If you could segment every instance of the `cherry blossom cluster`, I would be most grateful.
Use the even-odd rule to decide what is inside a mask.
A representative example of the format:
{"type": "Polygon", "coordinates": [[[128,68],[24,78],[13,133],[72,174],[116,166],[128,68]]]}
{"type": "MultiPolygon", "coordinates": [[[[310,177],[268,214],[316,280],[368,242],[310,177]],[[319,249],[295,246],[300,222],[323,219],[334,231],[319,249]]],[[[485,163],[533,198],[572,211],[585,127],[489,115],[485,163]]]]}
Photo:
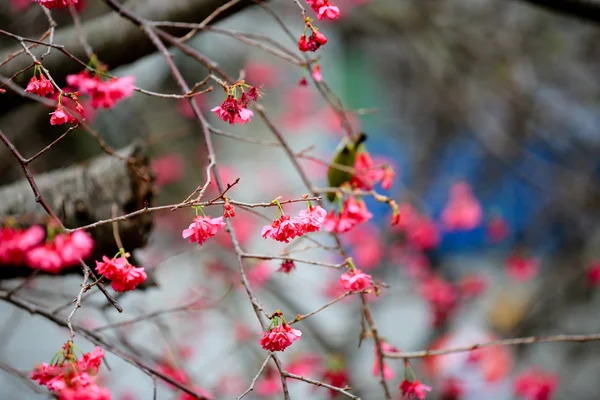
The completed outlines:
{"type": "Polygon", "coordinates": [[[116,256],[111,259],[106,256],[102,256],[102,262],[96,261],[96,271],[103,276],[111,281],[112,288],[117,292],[121,292],[133,290],[147,279],[147,275],[144,268],[132,266],[127,259],[129,257],[129,253],[125,253],[122,249],[116,256]]]}
{"type": "Polygon", "coordinates": [[[79,264],[79,260],[90,257],[94,248],[94,241],[88,233],[83,231],[77,231],[73,233],[47,234],[45,229],[39,225],[34,225],[26,229],[9,227],[0,227],[0,264],[19,266],[23,265],[49,273],[59,273],[64,269],[73,267],[79,264]]]}
{"type": "Polygon", "coordinates": [[[49,363],[43,363],[35,367],[31,374],[31,379],[35,381],[40,385],[44,385],[61,400],[111,400],[111,395],[107,388],[100,386],[97,380],[97,374],[102,362],[104,355],[104,351],[97,346],[92,352],[82,354],[78,359],[75,355],[75,349],[72,342],[67,342],[62,349],[54,358],[57,361],[49,363]]]}
{"type": "Polygon", "coordinates": [[[306,2],[313,10],[317,14],[317,18],[321,20],[326,19],[334,20],[339,18],[340,14],[339,8],[330,4],[329,0],[306,0],[306,2]]]}
{"type": "Polygon", "coordinates": [[[120,78],[115,77],[106,79],[102,79],[102,73],[92,74],[88,70],[84,70],[79,73],[67,75],[66,80],[68,85],[74,88],[81,93],[91,97],[93,108],[113,108],[119,102],[133,95],[135,76],[127,76],[120,78]]]}
{"type": "Polygon", "coordinates": [[[248,109],[248,105],[258,100],[261,95],[260,88],[248,85],[243,81],[239,81],[234,84],[226,87],[226,98],[220,105],[213,108],[211,110],[218,118],[233,125],[237,123],[242,125],[250,121],[254,114],[251,110],[248,109]]]}
{"type": "Polygon", "coordinates": [[[326,36],[322,33],[312,24],[312,20],[306,16],[305,22],[305,26],[304,31],[301,36],[298,43],[298,49],[303,52],[314,52],[327,43],[328,40],[326,36]],[[311,32],[307,40],[307,31],[310,30],[311,32]]]}
{"type": "Polygon", "coordinates": [[[271,323],[268,332],[262,332],[263,335],[259,342],[263,349],[272,352],[279,351],[283,351],[291,345],[295,341],[299,340],[302,334],[299,330],[291,328],[291,326],[287,324],[283,318],[283,314],[279,311],[277,311],[271,320],[271,323]]]}
{"type": "Polygon", "coordinates": [[[370,220],[372,216],[363,200],[359,199],[355,196],[349,196],[344,202],[341,210],[337,213],[333,210],[330,211],[325,218],[323,225],[326,230],[330,232],[343,233],[350,231],[356,226],[370,220]]]}
{"type": "Polygon", "coordinates": [[[39,66],[40,65],[35,65],[33,75],[28,84],[25,91],[29,93],[36,94],[39,96],[44,97],[50,95],[54,93],[54,87],[51,81],[47,79],[44,73],[39,66]],[[37,74],[39,74],[39,79],[37,78],[37,74]]]}
{"type": "Polygon", "coordinates": [[[292,218],[284,213],[282,208],[278,201],[275,201],[280,209],[281,216],[275,220],[269,225],[264,226],[261,231],[262,238],[270,238],[280,242],[288,243],[290,239],[302,236],[307,233],[319,231],[326,218],[327,213],[321,206],[309,204],[308,208],[301,210],[296,217],[292,218]]]}
{"type": "Polygon", "coordinates": [[[78,4],[78,0],[34,0],[36,1],[43,6],[49,9],[60,8],[64,8],[77,5],[78,4]]]}

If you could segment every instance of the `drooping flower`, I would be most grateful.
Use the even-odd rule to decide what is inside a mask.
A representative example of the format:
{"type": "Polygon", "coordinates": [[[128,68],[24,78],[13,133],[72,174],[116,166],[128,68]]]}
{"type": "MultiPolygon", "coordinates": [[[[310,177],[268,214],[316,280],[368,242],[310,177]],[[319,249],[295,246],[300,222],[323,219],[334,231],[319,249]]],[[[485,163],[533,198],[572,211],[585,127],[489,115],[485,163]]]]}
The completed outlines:
{"type": "Polygon", "coordinates": [[[260,88],[242,83],[237,83],[227,89],[227,96],[223,102],[218,106],[210,110],[219,118],[230,124],[244,124],[250,121],[253,116],[253,112],[247,108],[250,103],[258,100],[261,95],[260,88]],[[242,92],[239,99],[235,97],[238,91],[238,87],[242,92]]]}
{"type": "Polygon", "coordinates": [[[103,262],[96,261],[96,270],[98,273],[111,280],[112,289],[118,292],[133,290],[140,284],[144,282],[147,278],[144,268],[136,267],[130,264],[124,256],[111,259],[103,255],[103,262]]]}
{"type": "Polygon", "coordinates": [[[234,206],[228,201],[225,201],[224,206],[224,218],[230,218],[235,217],[236,213],[234,206]]]}
{"type": "Polygon", "coordinates": [[[285,322],[272,328],[267,332],[263,332],[263,336],[259,341],[263,349],[274,352],[275,351],[283,351],[295,341],[299,340],[302,334],[301,331],[292,328],[285,322]]]}
{"type": "Polygon", "coordinates": [[[305,34],[303,33],[300,38],[298,44],[298,49],[303,52],[314,52],[327,43],[327,37],[323,34],[313,28],[313,32],[312,32],[307,41],[305,34]]]}
{"type": "Polygon", "coordinates": [[[197,243],[201,246],[208,239],[215,236],[218,231],[225,227],[225,224],[222,217],[213,218],[209,216],[196,216],[188,228],[182,231],[182,238],[189,238],[189,243],[197,243]]]}
{"type": "Polygon", "coordinates": [[[289,240],[301,235],[299,228],[300,228],[295,221],[291,219],[289,215],[282,215],[281,217],[275,220],[269,225],[264,226],[261,231],[262,238],[266,238],[268,237],[278,241],[288,243],[289,240]]]}
{"type": "Polygon", "coordinates": [[[357,269],[346,273],[342,274],[339,279],[340,284],[345,290],[350,291],[362,291],[368,289],[372,287],[373,283],[371,275],[363,273],[363,272],[357,269]]]}
{"type": "Polygon", "coordinates": [[[558,375],[549,373],[539,370],[530,370],[522,373],[517,377],[514,383],[514,394],[526,400],[550,400],[555,392],[558,385],[558,375]]]}
{"type": "Polygon", "coordinates": [[[76,122],[76,118],[69,114],[67,110],[59,103],[56,107],[54,112],[50,113],[51,114],[50,123],[52,125],[61,125],[67,123],[71,123],[76,122]]]}
{"type": "Polygon", "coordinates": [[[111,285],[113,289],[117,292],[121,292],[128,291],[135,289],[138,285],[142,283],[147,279],[147,275],[144,269],[145,268],[135,267],[129,264],[124,270],[122,274],[111,281],[111,285]]]}
{"type": "MultiPolygon", "coordinates": [[[[380,376],[381,372],[381,365],[376,345],[374,349],[375,356],[374,363],[372,369],[372,376],[380,376]]],[[[384,362],[383,365],[383,375],[385,380],[393,379],[394,375],[394,372],[392,368],[384,362]]],[[[399,351],[393,346],[382,340],[381,345],[382,352],[395,353],[399,351]]]]}
{"type": "Polygon", "coordinates": [[[326,210],[321,207],[317,205],[312,205],[305,209],[301,210],[298,214],[294,219],[295,224],[298,226],[298,230],[303,234],[309,232],[315,232],[319,231],[324,221],[327,214],[326,210]]]}
{"type": "Polygon", "coordinates": [[[408,398],[415,398],[421,400],[425,399],[427,397],[427,393],[433,389],[428,386],[423,384],[417,380],[412,381],[412,382],[405,379],[401,384],[399,388],[402,392],[402,394],[408,398]]]}
{"type": "Polygon", "coordinates": [[[35,75],[31,78],[25,90],[27,92],[36,94],[43,97],[54,93],[54,88],[51,82],[45,77],[43,73],[40,74],[40,78],[39,81],[35,75]]]}
{"type": "Polygon", "coordinates": [[[55,393],[59,400],[111,400],[111,393],[105,388],[99,385],[96,379],[96,375],[101,364],[104,353],[100,348],[96,347],[92,353],[84,353],[81,358],[76,359],[73,349],[73,344],[70,341],[63,346],[63,349],[57,361],[51,365],[44,363],[35,367],[31,373],[30,377],[40,385],[46,386],[50,391],[55,393]]]}
{"type": "Polygon", "coordinates": [[[287,259],[289,260],[283,260],[280,267],[276,272],[280,272],[288,274],[297,268],[296,267],[294,262],[295,261],[287,259]]]}

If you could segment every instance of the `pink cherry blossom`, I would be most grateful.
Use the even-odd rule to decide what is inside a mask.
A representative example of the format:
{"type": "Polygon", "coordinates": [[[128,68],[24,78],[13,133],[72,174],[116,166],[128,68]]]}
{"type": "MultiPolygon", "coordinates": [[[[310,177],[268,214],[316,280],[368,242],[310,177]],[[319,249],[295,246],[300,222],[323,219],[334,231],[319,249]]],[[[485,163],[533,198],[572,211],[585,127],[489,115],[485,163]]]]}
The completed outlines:
{"type": "Polygon", "coordinates": [[[433,325],[437,327],[444,323],[449,316],[456,310],[458,299],[458,292],[454,286],[440,277],[431,276],[423,281],[420,286],[420,294],[429,304],[432,309],[433,319],[433,325]]]}
{"type": "Polygon", "coordinates": [[[79,259],[85,259],[91,256],[94,246],[94,241],[89,233],[82,231],[77,231],[71,234],[59,234],[54,237],[54,242],[58,253],[63,261],[64,267],[73,266],[79,264],[79,259]]]}
{"type": "Polygon", "coordinates": [[[371,275],[363,273],[358,269],[343,274],[340,276],[339,281],[340,285],[347,291],[362,291],[371,288],[373,284],[371,275]]]}
{"type": "Polygon", "coordinates": [[[311,205],[309,208],[301,210],[298,214],[294,219],[294,223],[298,226],[298,230],[303,234],[309,232],[315,232],[319,231],[325,219],[327,212],[321,207],[317,205],[311,205]]]}
{"type": "Polygon", "coordinates": [[[340,17],[340,11],[338,7],[329,5],[328,6],[324,6],[319,9],[317,16],[318,19],[327,19],[334,20],[340,17]]]}
{"type": "Polygon", "coordinates": [[[213,218],[209,216],[196,216],[188,228],[182,231],[182,238],[189,238],[189,243],[197,243],[201,245],[205,243],[207,239],[215,236],[217,232],[224,228],[225,224],[222,217],[213,218]]]}
{"type": "Polygon", "coordinates": [[[59,273],[63,267],[63,261],[56,247],[53,243],[46,243],[31,249],[25,254],[26,263],[30,268],[39,270],[50,273],[59,273]]]}
{"type": "Polygon", "coordinates": [[[283,351],[295,341],[299,340],[302,334],[299,330],[294,329],[285,323],[274,327],[267,332],[263,332],[263,336],[259,341],[263,349],[274,352],[275,351],[283,351]]]}
{"type": "Polygon", "coordinates": [[[370,190],[384,178],[384,170],[376,165],[368,152],[362,151],[357,153],[354,165],[354,174],[349,182],[355,187],[366,190],[370,190]]]}
{"type": "Polygon", "coordinates": [[[288,243],[289,240],[301,235],[300,227],[295,220],[291,220],[289,215],[282,215],[281,217],[275,220],[269,225],[264,226],[261,231],[262,238],[271,238],[277,241],[288,243]]]}

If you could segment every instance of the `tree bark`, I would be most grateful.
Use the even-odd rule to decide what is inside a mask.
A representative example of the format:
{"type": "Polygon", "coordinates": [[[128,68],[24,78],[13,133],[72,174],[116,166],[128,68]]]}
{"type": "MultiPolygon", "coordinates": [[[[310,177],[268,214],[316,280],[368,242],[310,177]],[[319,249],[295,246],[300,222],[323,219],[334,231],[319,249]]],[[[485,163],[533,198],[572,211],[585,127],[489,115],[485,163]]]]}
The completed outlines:
{"type": "MultiPolygon", "coordinates": [[[[114,205],[117,209],[117,216],[140,209],[149,204],[155,191],[147,158],[143,147],[134,143],[117,153],[120,157],[105,155],[94,159],[84,165],[80,165],[33,176],[43,197],[67,228],[74,228],[112,217],[114,205]]],[[[50,218],[37,202],[28,181],[24,179],[15,183],[0,188],[0,222],[14,221],[25,226],[36,224],[46,225],[50,218]]],[[[118,223],[119,232],[126,251],[131,251],[146,244],[152,225],[152,215],[148,213],[118,223]]],[[[104,255],[112,256],[117,253],[118,249],[113,236],[112,224],[104,224],[89,231],[95,241],[95,250],[92,259],[97,259],[104,255]]],[[[28,275],[33,271],[24,267],[9,267],[3,266],[0,270],[0,279],[5,279],[28,275]]],[[[79,272],[80,268],[71,268],[64,273],[79,272]]]]}

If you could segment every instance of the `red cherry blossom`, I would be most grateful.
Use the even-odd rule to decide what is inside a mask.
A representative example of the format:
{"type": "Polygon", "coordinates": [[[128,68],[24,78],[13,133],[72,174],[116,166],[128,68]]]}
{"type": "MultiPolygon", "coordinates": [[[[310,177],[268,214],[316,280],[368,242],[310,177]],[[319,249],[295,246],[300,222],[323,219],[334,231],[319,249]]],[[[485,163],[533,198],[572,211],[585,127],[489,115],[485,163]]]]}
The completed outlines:
{"type": "Polygon", "coordinates": [[[233,95],[229,95],[220,106],[214,107],[211,111],[220,119],[231,124],[244,124],[250,121],[253,115],[254,115],[252,111],[246,108],[247,102],[242,102],[236,99],[233,95]]]}
{"type": "Polygon", "coordinates": [[[408,241],[416,250],[426,251],[435,248],[440,242],[439,230],[434,221],[430,218],[426,216],[419,216],[412,222],[407,231],[407,237],[408,241]]]}
{"type": "Polygon", "coordinates": [[[514,391],[515,395],[520,397],[525,400],[547,400],[551,399],[558,385],[558,377],[557,375],[538,370],[530,370],[522,373],[517,377],[514,383],[514,391]]]}
{"type": "Polygon", "coordinates": [[[189,238],[189,243],[197,243],[201,246],[208,239],[215,236],[218,231],[225,227],[225,224],[222,217],[212,218],[209,216],[196,216],[188,228],[182,231],[182,238],[189,238]]]}
{"type": "MultiPolygon", "coordinates": [[[[374,363],[372,369],[372,376],[380,376],[381,372],[380,362],[376,345],[374,349],[375,356],[374,363]]],[[[384,379],[387,380],[393,379],[394,375],[394,371],[384,361],[383,366],[383,371],[384,379]]],[[[399,351],[393,346],[389,344],[384,341],[381,341],[381,347],[383,352],[388,352],[395,353],[399,351]]]]}
{"type": "Polygon", "coordinates": [[[368,210],[365,203],[361,200],[358,200],[353,197],[349,197],[344,203],[341,213],[337,216],[331,211],[326,217],[323,225],[327,231],[341,233],[347,232],[352,229],[357,225],[365,222],[372,218],[372,214],[368,210]]]}
{"type": "Polygon", "coordinates": [[[78,0],[35,0],[43,6],[49,9],[58,8],[64,8],[76,5],[78,2],[78,0]]]}
{"type": "Polygon", "coordinates": [[[296,268],[295,264],[293,260],[283,260],[280,267],[277,271],[278,272],[280,272],[288,274],[295,270],[296,268]]]}
{"type": "Polygon", "coordinates": [[[410,399],[411,398],[415,398],[421,400],[425,399],[427,397],[427,393],[433,389],[428,386],[423,384],[417,380],[411,382],[405,379],[400,385],[400,389],[403,395],[410,399]]]}
{"type": "Polygon", "coordinates": [[[129,264],[125,269],[122,274],[111,281],[111,285],[113,289],[117,292],[121,292],[128,291],[135,289],[138,285],[142,283],[147,279],[147,275],[144,268],[135,267],[129,264]]]}
{"type": "Polygon", "coordinates": [[[111,286],[115,291],[120,292],[132,290],[147,279],[147,275],[143,268],[136,267],[128,263],[127,259],[125,257],[121,257],[110,259],[103,255],[103,262],[96,261],[96,270],[98,273],[111,280],[111,286]]]}
{"type": "Polygon", "coordinates": [[[40,74],[40,78],[39,81],[35,75],[31,78],[25,90],[27,92],[36,94],[43,97],[54,93],[54,88],[51,82],[43,75],[45,74],[40,74]]]}
{"type": "Polygon", "coordinates": [[[301,235],[301,227],[294,221],[296,220],[291,220],[289,215],[282,215],[281,217],[275,220],[269,225],[264,226],[261,231],[262,238],[271,238],[277,241],[288,243],[289,240],[301,235]]]}
{"type": "MultiPolygon", "coordinates": [[[[344,368],[332,368],[327,370],[323,376],[322,380],[327,383],[333,386],[343,388],[347,386],[349,382],[349,375],[348,371],[344,368]]],[[[339,392],[329,389],[329,396],[331,400],[338,397],[339,392]]]]}
{"type": "Polygon", "coordinates": [[[350,291],[362,291],[371,288],[373,284],[371,275],[363,273],[363,272],[357,269],[352,271],[342,274],[339,279],[339,283],[345,290],[350,291]]]}
{"type": "Polygon", "coordinates": [[[55,111],[51,113],[50,124],[53,125],[61,125],[67,123],[72,123],[77,121],[73,116],[69,114],[67,110],[63,106],[60,102],[56,107],[55,111]]]}
{"type": "Polygon", "coordinates": [[[302,34],[298,42],[298,49],[303,52],[305,52],[309,51],[308,42],[307,42],[305,34],[302,34]]]}
{"type": "Polygon", "coordinates": [[[307,86],[308,84],[307,78],[303,77],[299,80],[298,85],[301,86],[307,86]]]}
{"type": "Polygon", "coordinates": [[[274,327],[267,332],[263,332],[263,336],[259,341],[263,349],[274,352],[275,351],[283,351],[295,341],[299,340],[302,334],[299,330],[294,329],[285,323],[274,327]]]}

